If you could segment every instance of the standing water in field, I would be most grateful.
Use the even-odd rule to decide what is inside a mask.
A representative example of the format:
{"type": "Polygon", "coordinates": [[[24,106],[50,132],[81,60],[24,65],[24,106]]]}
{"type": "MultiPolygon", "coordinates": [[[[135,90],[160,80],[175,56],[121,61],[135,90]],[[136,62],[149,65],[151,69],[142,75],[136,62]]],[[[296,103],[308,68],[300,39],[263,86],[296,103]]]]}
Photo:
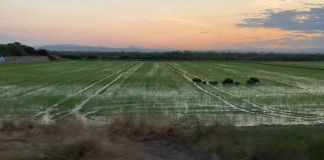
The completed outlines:
{"type": "Polygon", "coordinates": [[[104,123],[109,121],[111,116],[120,113],[130,113],[141,116],[159,116],[182,120],[193,118],[198,120],[200,124],[211,125],[217,123],[224,123],[239,126],[244,126],[280,124],[286,125],[297,124],[312,124],[323,123],[324,91],[320,88],[324,88],[324,82],[321,75],[323,71],[317,70],[309,70],[305,71],[297,68],[287,68],[283,71],[280,67],[234,62],[124,62],[80,62],[76,63],[59,62],[32,64],[13,64],[14,67],[5,65],[0,68],[0,105],[6,107],[2,109],[1,115],[12,115],[27,111],[34,113],[36,118],[43,118],[44,122],[48,123],[57,118],[61,118],[74,113],[78,113],[86,118],[90,123],[104,123]],[[220,82],[229,77],[236,82],[241,82],[241,85],[224,85],[220,83],[216,85],[191,82],[195,77],[207,82],[214,81],[220,82]],[[243,82],[252,77],[259,79],[261,83],[256,83],[252,85],[247,85],[243,82]],[[5,74],[9,69],[11,74],[5,74]]]}

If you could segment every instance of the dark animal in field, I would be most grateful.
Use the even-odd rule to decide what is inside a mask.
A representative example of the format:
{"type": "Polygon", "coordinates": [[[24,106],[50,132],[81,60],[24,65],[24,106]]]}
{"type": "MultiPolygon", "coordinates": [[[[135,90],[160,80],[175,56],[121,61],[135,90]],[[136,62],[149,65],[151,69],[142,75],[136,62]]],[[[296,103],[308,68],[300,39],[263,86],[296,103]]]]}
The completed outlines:
{"type": "Polygon", "coordinates": [[[229,78],[227,78],[221,83],[226,84],[234,84],[233,79],[229,78]]]}
{"type": "Polygon", "coordinates": [[[206,81],[203,81],[203,84],[206,84],[206,81]]]}
{"type": "Polygon", "coordinates": [[[250,80],[251,80],[255,83],[260,83],[259,79],[255,78],[250,78],[250,80]]]}
{"type": "Polygon", "coordinates": [[[235,82],[235,85],[240,85],[240,82],[235,82]]]}
{"type": "Polygon", "coordinates": [[[250,79],[248,81],[247,79],[247,84],[254,84],[254,81],[250,79]]]}
{"type": "Polygon", "coordinates": [[[202,80],[198,78],[195,78],[191,81],[196,82],[202,82],[202,80]]]}
{"type": "Polygon", "coordinates": [[[219,83],[216,81],[212,82],[211,80],[209,83],[209,84],[213,85],[217,85],[219,83]]]}

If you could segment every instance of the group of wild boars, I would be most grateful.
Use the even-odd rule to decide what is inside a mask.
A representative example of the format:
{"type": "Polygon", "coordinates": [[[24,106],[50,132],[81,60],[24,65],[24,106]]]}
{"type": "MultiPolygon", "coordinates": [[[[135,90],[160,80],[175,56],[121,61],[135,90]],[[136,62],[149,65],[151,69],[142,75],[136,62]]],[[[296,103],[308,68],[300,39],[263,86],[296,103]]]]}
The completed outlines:
{"type": "MultiPolygon", "coordinates": [[[[250,78],[247,82],[247,84],[251,84],[260,83],[260,80],[256,78],[250,78]]],[[[229,78],[227,78],[221,83],[224,84],[233,84],[234,83],[233,79],[229,78]]],[[[240,82],[235,82],[235,85],[240,85],[240,82]]]]}
{"type": "Polygon", "coordinates": [[[198,78],[195,78],[191,81],[196,82],[202,82],[202,80],[198,78]]]}
{"type": "Polygon", "coordinates": [[[223,84],[231,84],[240,85],[240,82],[235,82],[234,84],[234,80],[230,78],[226,78],[222,83],[223,84]]]}
{"type": "MultiPolygon", "coordinates": [[[[192,82],[196,82],[201,83],[202,82],[204,84],[208,83],[205,81],[203,81],[199,78],[194,78],[193,77],[192,82]]],[[[216,81],[213,82],[209,82],[209,84],[216,85],[219,83],[216,81]]]]}
{"type": "Polygon", "coordinates": [[[227,78],[221,83],[224,84],[234,84],[234,83],[233,79],[229,78],[227,78]]]}
{"type": "Polygon", "coordinates": [[[211,80],[209,83],[209,84],[213,85],[217,85],[219,83],[216,81],[212,82],[211,80]]]}
{"type": "MultiPolygon", "coordinates": [[[[226,84],[230,84],[241,85],[241,83],[239,82],[235,82],[234,84],[234,80],[230,78],[227,78],[221,83],[225,85],[226,84]]],[[[260,83],[260,80],[256,78],[249,78],[251,79],[247,80],[247,84],[251,84],[260,83]]],[[[199,78],[195,78],[191,80],[194,82],[202,82],[204,84],[208,83],[205,81],[203,81],[199,78]]],[[[217,85],[219,83],[216,81],[210,81],[209,84],[213,85],[217,85]]]]}
{"type": "Polygon", "coordinates": [[[249,78],[251,79],[247,80],[247,84],[251,84],[260,83],[260,80],[256,78],[249,78]]]}

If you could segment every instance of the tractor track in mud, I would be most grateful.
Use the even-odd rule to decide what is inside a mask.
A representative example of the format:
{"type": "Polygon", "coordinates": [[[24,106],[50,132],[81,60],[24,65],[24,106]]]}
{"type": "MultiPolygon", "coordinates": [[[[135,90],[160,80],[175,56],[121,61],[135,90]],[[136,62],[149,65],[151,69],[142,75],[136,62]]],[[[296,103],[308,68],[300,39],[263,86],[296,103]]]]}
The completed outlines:
{"type": "MultiPolygon", "coordinates": [[[[222,102],[224,103],[235,110],[241,111],[246,113],[259,115],[266,116],[276,116],[274,115],[270,115],[266,113],[261,113],[253,111],[248,110],[244,108],[242,108],[230,102],[229,102],[222,97],[213,93],[210,92],[204,89],[195,83],[193,83],[195,86],[196,87],[200,90],[218,99],[222,102]]],[[[178,72],[168,66],[170,69],[177,73],[181,75],[189,81],[192,82],[192,80],[185,75],[178,72]]],[[[169,64],[169,65],[173,66],[170,64],[169,64]]]]}
{"type": "MultiPolygon", "coordinates": [[[[316,120],[322,118],[322,116],[317,114],[312,114],[305,112],[296,113],[282,110],[277,110],[280,112],[283,112],[285,114],[295,115],[296,117],[300,117],[300,116],[304,118],[308,118],[310,120],[308,121],[316,120]]],[[[278,83],[283,85],[277,85],[277,86],[285,88],[289,88],[287,85],[297,89],[304,90],[304,88],[302,88],[289,84],[286,83],[273,80],[273,78],[269,78],[269,76],[265,77],[262,78],[265,79],[268,81],[273,82],[269,84],[274,84],[278,83]]],[[[263,93],[266,95],[269,93],[267,93],[261,92],[261,91],[246,87],[246,88],[263,93]]],[[[314,95],[316,94],[308,93],[298,93],[301,94],[305,94],[314,95]]],[[[281,92],[287,95],[291,94],[289,93],[281,92]]],[[[259,106],[263,106],[255,103],[254,105],[259,106]]],[[[249,76],[245,74],[240,73],[242,74],[240,75],[245,75],[247,77],[249,76]]],[[[188,74],[191,74],[192,76],[196,76],[190,73],[188,74]]],[[[272,110],[276,110],[278,109],[269,109],[272,110]]],[[[228,92],[228,93],[233,95],[233,94],[228,92]]],[[[203,67],[199,66],[202,68],[205,68],[203,67]]],[[[245,86],[240,86],[243,87],[245,86]]],[[[186,70],[185,72],[187,72],[186,70]]],[[[308,90],[307,88],[306,90],[308,90]]]]}
{"type": "MultiPolygon", "coordinates": [[[[60,113],[55,114],[55,119],[60,119],[65,117],[69,115],[79,113],[79,112],[83,107],[86,103],[87,103],[93,98],[102,92],[106,89],[112,84],[114,83],[130,71],[137,67],[138,67],[137,70],[141,65],[142,64],[137,64],[135,65],[125,72],[121,74],[116,78],[109,83],[102,87],[94,93],[88,96],[88,98],[87,98],[80,103],[75,105],[74,108],[70,109],[69,111],[65,111],[60,113]]],[[[45,119],[47,119],[50,121],[52,120],[53,116],[51,118],[50,113],[50,112],[59,105],[71,98],[72,97],[65,99],[64,99],[50,108],[48,108],[47,112],[45,111],[44,110],[42,114],[44,115],[43,121],[45,119]]],[[[92,84],[87,87],[81,90],[74,95],[76,95],[94,86],[94,84],[92,84]]],[[[122,69],[117,72],[110,75],[104,79],[105,80],[110,77],[124,70],[129,67],[129,66],[122,69]]],[[[103,81],[103,78],[102,80],[96,82],[96,84],[97,84],[103,81]]],[[[98,110],[94,112],[98,112],[100,110],[98,110]]],[[[40,116],[40,114],[36,115],[39,116],[40,116]]],[[[93,114],[92,112],[91,114],[93,114]]],[[[88,115],[90,115],[89,113],[88,115]]]]}
{"type": "MultiPolygon", "coordinates": [[[[44,117],[50,117],[50,112],[57,108],[58,106],[67,101],[73,97],[87,90],[92,87],[101,82],[126,69],[131,66],[133,65],[130,65],[116,72],[109,75],[104,78],[100,79],[99,81],[95,81],[97,82],[91,84],[77,92],[76,93],[69,96],[61,100],[50,107],[47,108],[43,111],[41,111],[35,114],[34,117],[38,117],[44,115],[44,117]]],[[[60,114],[56,114],[53,116],[57,116],[61,114],[59,113],[60,114]]],[[[51,118],[49,118],[50,121],[51,118]]]]}
{"type": "MultiPolygon", "coordinates": [[[[213,88],[218,90],[224,93],[232,96],[236,98],[240,99],[244,102],[256,108],[261,109],[262,113],[263,114],[272,116],[277,117],[292,118],[292,117],[296,118],[300,118],[309,121],[316,121],[317,119],[322,117],[316,117],[312,114],[304,113],[296,113],[290,112],[274,109],[269,109],[262,106],[249,101],[242,98],[240,98],[236,96],[231,93],[224,91],[216,87],[212,86],[213,88]],[[287,117],[288,116],[290,117],[287,117]]],[[[199,78],[199,77],[195,75],[181,69],[169,63],[169,65],[170,65],[184,73],[189,74],[195,77],[199,78]]],[[[190,82],[191,80],[191,79],[187,77],[186,77],[190,82]]],[[[198,86],[195,82],[194,84],[198,86]]],[[[252,111],[250,112],[254,112],[256,111],[252,111]]],[[[204,91],[207,93],[206,91],[208,90],[204,91]]]]}
{"type": "MultiPolygon", "coordinates": [[[[290,88],[288,87],[295,88],[300,90],[315,91],[312,89],[299,87],[286,82],[280,81],[276,80],[278,79],[271,78],[271,76],[267,75],[268,76],[263,76],[262,79],[264,79],[277,86],[281,87],[285,87],[290,88]]],[[[315,95],[317,94],[308,93],[302,93],[304,94],[315,95]]],[[[233,68],[236,69],[238,68],[232,66],[228,66],[226,67],[231,67],[233,70],[233,68]]],[[[290,79],[293,80],[291,81],[298,82],[298,81],[294,79],[290,79]]],[[[245,75],[247,77],[249,76],[246,74],[242,74],[241,72],[241,75],[245,75]]],[[[286,93],[284,94],[288,94],[290,93],[286,93]]],[[[250,70],[252,69],[247,68],[250,70]]],[[[257,71],[259,70],[254,70],[257,71]]],[[[270,74],[269,72],[268,74],[270,74]]]]}
{"type": "Polygon", "coordinates": [[[119,75],[119,76],[109,83],[102,87],[93,94],[89,96],[86,100],[82,101],[81,103],[77,105],[72,109],[71,109],[70,113],[78,113],[78,111],[82,109],[83,106],[93,98],[105,90],[105,89],[118,80],[130,71],[135,68],[142,65],[139,64],[137,65],[136,65],[125,72],[119,75]]]}
{"type": "MultiPolygon", "coordinates": [[[[68,85],[71,84],[81,81],[91,78],[91,75],[95,75],[104,71],[105,68],[103,67],[104,68],[96,69],[96,70],[89,73],[89,71],[83,71],[79,74],[74,75],[76,76],[68,77],[70,78],[62,81],[58,80],[57,81],[50,84],[45,85],[32,89],[23,92],[11,94],[5,94],[0,96],[1,97],[7,97],[16,96],[14,97],[20,96],[31,93],[32,92],[42,89],[60,84],[68,85]],[[64,83],[64,82],[68,82],[69,83],[64,83]]],[[[64,73],[64,75],[70,73],[69,71],[68,73],[64,73]]],[[[41,79],[45,79],[43,78],[38,78],[41,79]]]]}
{"type": "Polygon", "coordinates": [[[251,62],[241,61],[244,63],[256,64],[265,65],[275,66],[286,67],[293,68],[304,69],[317,70],[324,71],[324,69],[320,68],[305,67],[297,66],[282,65],[278,64],[273,64],[263,63],[255,62],[251,62]]]}
{"type": "Polygon", "coordinates": [[[310,119],[314,118],[315,115],[308,114],[296,113],[290,112],[279,110],[274,109],[270,108],[262,107],[264,106],[251,102],[250,101],[243,98],[238,97],[235,95],[231,93],[225,91],[221,89],[214,86],[210,86],[213,88],[222,92],[230,95],[236,98],[241,99],[246,103],[247,103],[253,106],[253,107],[265,110],[266,112],[270,112],[274,114],[280,114],[288,116],[294,116],[298,117],[302,116],[302,118],[310,118],[310,119]]]}

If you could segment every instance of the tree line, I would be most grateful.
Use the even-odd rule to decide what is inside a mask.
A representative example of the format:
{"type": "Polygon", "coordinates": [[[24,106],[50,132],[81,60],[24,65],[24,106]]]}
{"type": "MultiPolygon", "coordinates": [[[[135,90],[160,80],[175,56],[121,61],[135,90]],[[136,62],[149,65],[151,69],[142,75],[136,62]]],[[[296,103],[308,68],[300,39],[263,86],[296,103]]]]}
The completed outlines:
{"type": "Polygon", "coordinates": [[[208,51],[204,52],[184,51],[178,51],[156,52],[95,52],[84,52],[54,51],[50,51],[49,54],[52,55],[56,55],[62,58],[76,60],[147,60],[162,61],[166,60],[185,61],[324,61],[324,54],[299,54],[277,53],[245,53],[223,52],[208,51]]]}
{"type": "Polygon", "coordinates": [[[48,56],[48,51],[44,49],[39,49],[37,50],[30,46],[24,45],[18,42],[13,42],[15,43],[1,44],[0,45],[0,56],[48,56]]]}
{"type": "Polygon", "coordinates": [[[61,51],[48,51],[45,49],[37,49],[37,50],[32,47],[22,44],[18,42],[13,42],[15,43],[0,44],[0,56],[29,56],[33,55],[38,56],[45,56],[54,57],[48,55],[55,55],[62,58],[66,59],[77,60],[144,60],[163,61],[167,60],[182,61],[324,61],[324,54],[299,54],[277,53],[249,53],[227,52],[205,51],[206,52],[190,51],[177,51],[155,52],[83,52],[61,51]]]}

